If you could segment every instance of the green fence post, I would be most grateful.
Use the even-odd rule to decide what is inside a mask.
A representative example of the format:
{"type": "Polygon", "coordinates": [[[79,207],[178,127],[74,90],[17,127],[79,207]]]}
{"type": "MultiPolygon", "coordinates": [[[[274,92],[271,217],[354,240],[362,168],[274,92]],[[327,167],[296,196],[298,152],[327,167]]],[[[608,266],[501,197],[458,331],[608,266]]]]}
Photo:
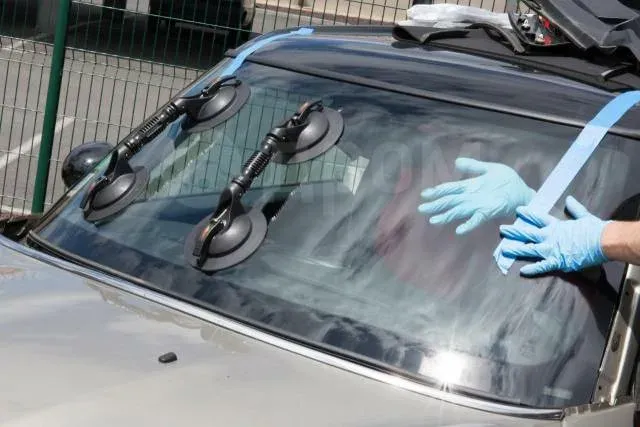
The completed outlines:
{"type": "Polygon", "coordinates": [[[64,61],[68,18],[71,0],[60,0],[55,28],[54,42],[44,118],[41,144],[38,157],[37,171],[32,202],[32,213],[42,213],[44,209],[53,143],[55,132],[56,117],[58,108],[64,61]]]}

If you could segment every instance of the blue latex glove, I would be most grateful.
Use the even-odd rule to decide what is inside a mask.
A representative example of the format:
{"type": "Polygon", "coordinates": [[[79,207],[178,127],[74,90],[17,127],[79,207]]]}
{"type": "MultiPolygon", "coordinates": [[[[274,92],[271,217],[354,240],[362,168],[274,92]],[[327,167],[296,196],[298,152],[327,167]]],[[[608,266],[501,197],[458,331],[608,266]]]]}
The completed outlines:
{"type": "Polygon", "coordinates": [[[422,214],[433,215],[429,222],[433,224],[444,224],[459,220],[467,220],[456,228],[456,234],[461,235],[470,231],[487,221],[496,217],[514,215],[516,207],[527,205],[536,192],[527,186],[517,173],[511,168],[503,164],[498,163],[484,162],[468,158],[458,158],[455,163],[456,169],[461,172],[479,174],[479,176],[459,181],[443,183],[435,187],[423,190],[421,194],[422,198],[433,201],[419,205],[418,211],[422,214]]]}
{"type": "Polygon", "coordinates": [[[526,276],[542,274],[557,270],[567,272],[576,271],[589,267],[602,264],[608,260],[604,254],[601,245],[601,237],[604,226],[610,221],[604,221],[593,215],[573,197],[569,196],[566,200],[566,207],[568,211],[575,219],[567,220],[560,220],[550,215],[537,213],[528,207],[521,207],[517,209],[517,215],[527,223],[522,225],[502,225],[500,229],[503,235],[508,239],[503,246],[502,251],[503,255],[512,258],[522,257],[533,258],[539,258],[543,260],[521,267],[521,273],[526,276]]]}

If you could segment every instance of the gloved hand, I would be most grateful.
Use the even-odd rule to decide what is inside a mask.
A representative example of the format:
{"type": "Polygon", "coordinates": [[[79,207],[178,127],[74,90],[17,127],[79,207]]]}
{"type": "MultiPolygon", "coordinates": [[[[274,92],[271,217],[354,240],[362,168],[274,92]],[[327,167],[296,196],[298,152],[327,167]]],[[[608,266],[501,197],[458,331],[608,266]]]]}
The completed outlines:
{"type": "Polygon", "coordinates": [[[566,208],[575,219],[567,220],[559,220],[548,214],[540,214],[527,207],[521,207],[517,209],[517,215],[527,223],[520,225],[501,225],[500,229],[503,235],[510,240],[505,241],[502,250],[502,255],[513,258],[520,257],[539,258],[543,260],[521,267],[521,273],[528,276],[542,274],[556,270],[567,272],[576,271],[608,261],[601,247],[601,237],[604,227],[609,221],[604,221],[593,215],[573,197],[569,196],[566,200],[566,208]]]}
{"type": "Polygon", "coordinates": [[[457,220],[467,220],[456,228],[456,234],[461,235],[467,233],[483,223],[495,217],[513,215],[517,207],[527,205],[536,192],[527,186],[514,169],[499,163],[484,162],[468,158],[458,158],[455,163],[456,169],[462,172],[480,174],[476,177],[464,180],[444,183],[432,188],[428,188],[422,191],[421,197],[432,202],[421,204],[418,209],[420,213],[431,215],[438,214],[430,218],[430,224],[441,224],[450,223],[457,220]]]}

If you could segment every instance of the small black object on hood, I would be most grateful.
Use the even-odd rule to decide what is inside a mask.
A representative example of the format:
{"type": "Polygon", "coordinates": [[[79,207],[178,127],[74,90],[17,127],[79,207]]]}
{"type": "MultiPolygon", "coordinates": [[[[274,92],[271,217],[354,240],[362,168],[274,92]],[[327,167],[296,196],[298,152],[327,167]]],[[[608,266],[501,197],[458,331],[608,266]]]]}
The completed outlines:
{"type": "Polygon", "coordinates": [[[158,361],[163,364],[170,363],[174,362],[178,360],[177,355],[173,352],[169,352],[159,356],[158,361]]]}

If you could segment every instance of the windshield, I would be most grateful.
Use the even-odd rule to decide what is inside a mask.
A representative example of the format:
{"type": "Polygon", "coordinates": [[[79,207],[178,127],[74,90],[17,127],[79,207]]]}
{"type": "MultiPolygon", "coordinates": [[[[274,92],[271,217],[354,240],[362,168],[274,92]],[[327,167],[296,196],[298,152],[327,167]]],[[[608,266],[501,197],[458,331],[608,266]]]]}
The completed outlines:
{"type": "MultiPolygon", "coordinates": [[[[147,166],[151,176],[145,194],[112,220],[98,225],[84,221],[80,205],[87,179],[38,233],[50,244],[162,290],[286,336],[456,392],[460,390],[487,397],[541,407],[560,407],[590,401],[625,265],[612,263],[578,273],[526,278],[518,274],[519,263],[505,276],[497,267],[492,254],[500,241],[498,225],[515,221],[515,215],[490,219],[464,235],[455,234],[458,223],[433,225],[418,210],[423,189],[462,178],[454,163],[460,156],[509,166],[532,188],[538,189],[578,133],[579,129],[329,80],[254,64],[245,64],[236,75],[252,89],[250,99],[237,115],[214,129],[169,138],[169,128],[132,158],[131,164],[147,166]],[[345,130],[338,144],[323,155],[297,165],[270,164],[241,201],[247,206],[272,200],[263,210],[269,222],[266,239],[252,257],[233,267],[207,275],[184,261],[185,240],[195,225],[214,211],[220,194],[270,129],[289,117],[306,101],[319,99],[342,114],[345,130]]],[[[609,134],[567,190],[597,216],[607,218],[637,209],[618,209],[634,195],[638,179],[630,160],[638,156],[639,143],[609,134]]],[[[193,94],[213,78],[211,72],[190,90],[193,94]]],[[[563,217],[564,196],[550,214],[563,217]]]]}

